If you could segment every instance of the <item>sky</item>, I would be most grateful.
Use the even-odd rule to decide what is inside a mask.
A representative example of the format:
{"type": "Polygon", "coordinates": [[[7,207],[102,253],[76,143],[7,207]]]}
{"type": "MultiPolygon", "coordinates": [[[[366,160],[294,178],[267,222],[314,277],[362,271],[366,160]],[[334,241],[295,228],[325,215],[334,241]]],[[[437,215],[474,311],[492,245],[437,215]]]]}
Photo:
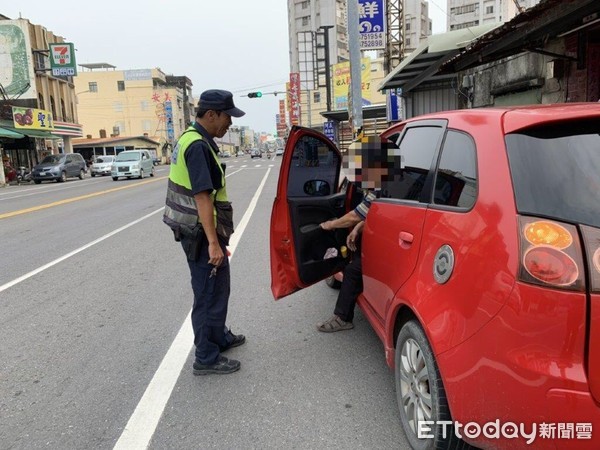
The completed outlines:
{"type": "MultiPolygon", "coordinates": [[[[225,89],[233,92],[236,105],[247,113],[243,118],[233,119],[234,125],[246,125],[258,132],[275,133],[275,117],[282,94],[276,96],[265,93],[285,90],[290,71],[287,8],[287,0],[147,0],[143,1],[109,0],[86,2],[79,0],[54,0],[46,2],[1,2],[0,13],[13,19],[21,17],[41,26],[75,44],[77,64],[106,62],[115,66],[120,70],[159,68],[167,75],[186,76],[192,80],[194,97],[198,98],[201,92],[207,89],[225,89]],[[263,91],[263,98],[247,98],[247,92],[263,91]]],[[[428,0],[434,33],[445,32],[446,0],[428,0]]]]}
{"type": "Polygon", "coordinates": [[[244,95],[252,91],[272,92],[285,90],[285,84],[289,77],[289,66],[287,4],[286,0],[222,0],[218,1],[198,0],[104,0],[96,2],[87,2],[79,0],[53,0],[48,2],[34,1],[24,3],[1,1],[0,13],[12,19],[21,17],[39,25],[75,44],[77,64],[105,62],[114,65],[119,70],[159,68],[167,75],[184,75],[192,80],[194,97],[198,98],[201,92],[207,89],[225,89],[233,92],[235,104],[247,114],[241,118],[233,118],[234,125],[246,125],[259,132],[275,133],[275,118],[282,95],[265,95],[261,98],[251,99],[244,95]]]}

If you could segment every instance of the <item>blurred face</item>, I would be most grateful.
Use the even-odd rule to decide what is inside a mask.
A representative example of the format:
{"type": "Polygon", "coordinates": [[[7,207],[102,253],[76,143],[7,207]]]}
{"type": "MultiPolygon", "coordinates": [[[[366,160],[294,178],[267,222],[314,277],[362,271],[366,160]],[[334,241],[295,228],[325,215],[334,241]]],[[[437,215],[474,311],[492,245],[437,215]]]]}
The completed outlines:
{"type": "Polygon", "coordinates": [[[342,165],[344,173],[348,179],[365,189],[380,189],[385,186],[386,182],[393,179],[389,177],[394,174],[394,167],[400,169],[400,156],[398,148],[391,142],[376,136],[366,136],[352,143],[349,147],[343,158],[342,165]]]}

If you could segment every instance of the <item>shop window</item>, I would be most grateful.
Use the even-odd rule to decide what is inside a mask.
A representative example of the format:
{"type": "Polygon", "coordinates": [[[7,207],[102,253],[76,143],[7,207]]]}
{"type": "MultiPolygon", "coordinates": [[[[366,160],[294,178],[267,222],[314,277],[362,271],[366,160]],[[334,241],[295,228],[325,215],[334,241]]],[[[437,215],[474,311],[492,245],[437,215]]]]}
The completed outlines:
{"type": "Polygon", "coordinates": [[[98,92],[98,87],[97,82],[89,82],[88,85],[88,90],[91,92],[98,92]]]}

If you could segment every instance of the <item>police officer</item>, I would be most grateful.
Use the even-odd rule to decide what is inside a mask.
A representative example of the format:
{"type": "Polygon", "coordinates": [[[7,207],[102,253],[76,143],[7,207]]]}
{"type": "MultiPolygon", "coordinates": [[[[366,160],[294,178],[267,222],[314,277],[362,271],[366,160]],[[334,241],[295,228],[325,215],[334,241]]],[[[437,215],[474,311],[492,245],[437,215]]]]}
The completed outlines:
{"type": "Polygon", "coordinates": [[[225,326],[230,290],[230,269],[226,246],[233,231],[232,207],[227,197],[225,182],[225,166],[221,164],[218,155],[219,150],[213,139],[223,137],[232,123],[231,117],[242,117],[245,113],[234,106],[232,93],[224,90],[207,90],[201,94],[195,121],[180,137],[172,153],[165,212],[163,220],[174,232],[175,240],[180,242],[186,255],[190,270],[194,301],[191,317],[194,331],[195,357],[193,371],[194,375],[217,374],[227,374],[239,370],[241,362],[227,358],[220,353],[245,343],[244,335],[235,335],[225,326]]]}

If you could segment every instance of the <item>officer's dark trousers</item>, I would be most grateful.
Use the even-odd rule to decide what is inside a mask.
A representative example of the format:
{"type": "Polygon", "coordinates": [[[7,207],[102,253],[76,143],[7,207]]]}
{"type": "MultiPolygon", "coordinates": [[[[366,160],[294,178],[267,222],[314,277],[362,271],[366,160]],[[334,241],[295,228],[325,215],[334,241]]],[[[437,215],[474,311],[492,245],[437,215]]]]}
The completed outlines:
{"type": "Polygon", "coordinates": [[[360,248],[354,253],[352,261],[346,266],[343,272],[343,280],[336,304],[334,314],[347,322],[352,322],[354,317],[354,311],[358,295],[362,292],[363,288],[362,271],[360,248]]]}
{"type": "MultiPolygon", "coordinates": [[[[196,362],[203,364],[212,364],[216,362],[220,353],[219,346],[223,347],[227,345],[228,331],[225,326],[230,292],[230,268],[225,245],[220,243],[226,258],[222,265],[218,267],[215,275],[211,277],[211,271],[213,266],[209,264],[208,245],[206,238],[202,236],[196,260],[187,259],[190,270],[192,287],[194,295],[194,302],[191,316],[194,333],[195,353],[196,362]]],[[[182,238],[181,242],[185,252],[189,242],[187,238],[182,238]]]]}

